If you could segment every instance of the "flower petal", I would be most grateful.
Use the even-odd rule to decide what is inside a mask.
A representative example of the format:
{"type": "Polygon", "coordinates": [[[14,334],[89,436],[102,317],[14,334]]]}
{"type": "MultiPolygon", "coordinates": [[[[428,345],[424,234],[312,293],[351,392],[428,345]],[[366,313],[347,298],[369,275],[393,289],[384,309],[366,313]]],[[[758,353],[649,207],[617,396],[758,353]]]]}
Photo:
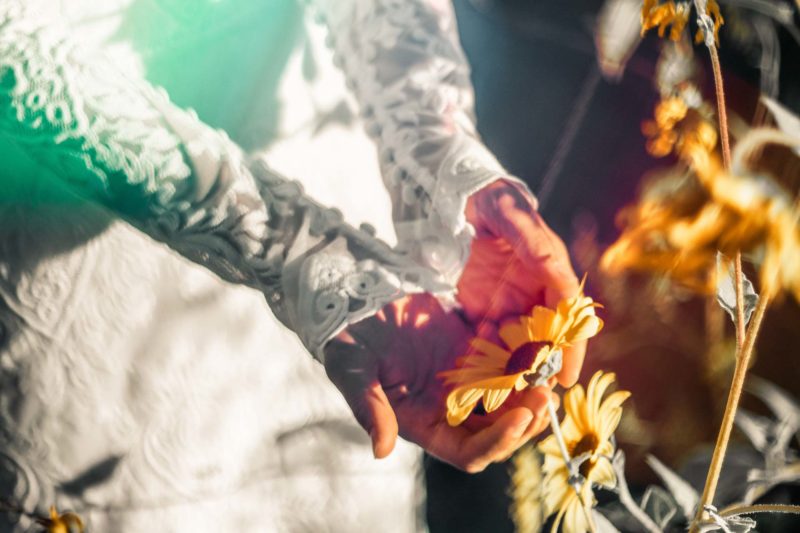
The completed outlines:
{"type": "Polygon", "coordinates": [[[498,409],[508,397],[511,392],[512,388],[505,388],[501,389],[492,389],[488,390],[484,393],[483,400],[484,409],[488,412],[492,412],[498,409]]]}
{"type": "Polygon", "coordinates": [[[495,344],[487,340],[480,338],[474,338],[471,342],[472,347],[476,350],[484,354],[493,360],[503,361],[503,367],[511,356],[510,352],[495,344]]]}
{"type": "Polygon", "coordinates": [[[553,341],[553,327],[556,317],[556,313],[552,310],[548,308],[540,306],[535,306],[530,316],[526,321],[526,325],[530,334],[531,340],[539,342],[553,341]]]}
{"type": "Polygon", "coordinates": [[[530,338],[526,328],[518,321],[513,323],[507,324],[500,328],[499,335],[503,341],[509,348],[512,352],[530,341],[530,338]]]}

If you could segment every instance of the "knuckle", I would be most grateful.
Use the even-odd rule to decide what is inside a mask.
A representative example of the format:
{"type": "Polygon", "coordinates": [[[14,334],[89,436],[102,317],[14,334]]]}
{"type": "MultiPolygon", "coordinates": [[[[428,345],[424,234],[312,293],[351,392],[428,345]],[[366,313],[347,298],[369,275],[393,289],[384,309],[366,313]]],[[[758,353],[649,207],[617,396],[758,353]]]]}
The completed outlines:
{"type": "Polygon", "coordinates": [[[462,468],[466,473],[472,474],[476,474],[484,471],[488,465],[482,461],[476,461],[472,461],[466,462],[462,468]]]}

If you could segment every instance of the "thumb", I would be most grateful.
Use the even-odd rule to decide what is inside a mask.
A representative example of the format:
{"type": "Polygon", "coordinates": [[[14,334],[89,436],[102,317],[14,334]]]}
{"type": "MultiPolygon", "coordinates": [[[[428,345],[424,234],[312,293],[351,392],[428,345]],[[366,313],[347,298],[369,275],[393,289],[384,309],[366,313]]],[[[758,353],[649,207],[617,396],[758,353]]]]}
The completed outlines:
{"type": "Polygon", "coordinates": [[[378,379],[377,363],[370,351],[360,344],[334,339],[326,347],[325,365],[328,376],[342,394],[358,422],[371,437],[374,458],[383,458],[389,455],[394,448],[398,434],[398,423],[393,409],[378,379]]]}
{"type": "Polygon", "coordinates": [[[398,423],[394,412],[383,389],[379,383],[375,382],[362,392],[361,408],[353,410],[359,423],[367,430],[371,438],[374,457],[379,459],[387,457],[394,448],[398,434],[398,423]]]}

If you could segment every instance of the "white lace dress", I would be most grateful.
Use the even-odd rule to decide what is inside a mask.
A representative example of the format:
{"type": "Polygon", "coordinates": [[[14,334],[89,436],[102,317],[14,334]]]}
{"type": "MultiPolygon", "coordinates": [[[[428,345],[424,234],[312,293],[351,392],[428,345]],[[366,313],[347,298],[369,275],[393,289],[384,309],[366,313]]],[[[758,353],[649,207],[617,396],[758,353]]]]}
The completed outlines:
{"type": "MultiPolygon", "coordinates": [[[[5,0],[0,6],[0,491],[0,497],[33,512],[53,504],[79,512],[96,532],[414,531],[424,528],[419,510],[423,497],[418,449],[404,443],[385,461],[372,460],[368,440],[318,363],[324,343],[345,326],[409,291],[449,292],[467,256],[470,234],[462,213],[466,196],[505,172],[475,136],[468,68],[458,45],[451,5],[437,0],[321,0],[305,7],[288,0],[35,0],[5,0]]],[[[0,531],[28,531],[27,518],[0,513],[0,531]]]]}

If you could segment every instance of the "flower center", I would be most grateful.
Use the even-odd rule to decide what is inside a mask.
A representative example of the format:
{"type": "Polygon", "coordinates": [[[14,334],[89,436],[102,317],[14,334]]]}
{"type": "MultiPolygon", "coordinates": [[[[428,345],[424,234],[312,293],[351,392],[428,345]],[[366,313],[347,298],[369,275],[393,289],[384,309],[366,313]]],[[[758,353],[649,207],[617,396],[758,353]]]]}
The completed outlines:
{"type": "MultiPolygon", "coordinates": [[[[593,433],[588,433],[582,437],[572,449],[570,455],[573,458],[588,452],[593,454],[599,445],[599,438],[593,433]]],[[[582,463],[579,470],[581,475],[587,479],[591,470],[596,463],[596,459],[588,459],[582,463]]]]}
{"type": "Polygon", "coordinates": [[[545,347],[552,345],[548,342],[529,342],[521,346],[514,351],[508,361],[505,368],[505,374],[509,375],[531,370],[531,366],[540,350],[545,347]]]}

